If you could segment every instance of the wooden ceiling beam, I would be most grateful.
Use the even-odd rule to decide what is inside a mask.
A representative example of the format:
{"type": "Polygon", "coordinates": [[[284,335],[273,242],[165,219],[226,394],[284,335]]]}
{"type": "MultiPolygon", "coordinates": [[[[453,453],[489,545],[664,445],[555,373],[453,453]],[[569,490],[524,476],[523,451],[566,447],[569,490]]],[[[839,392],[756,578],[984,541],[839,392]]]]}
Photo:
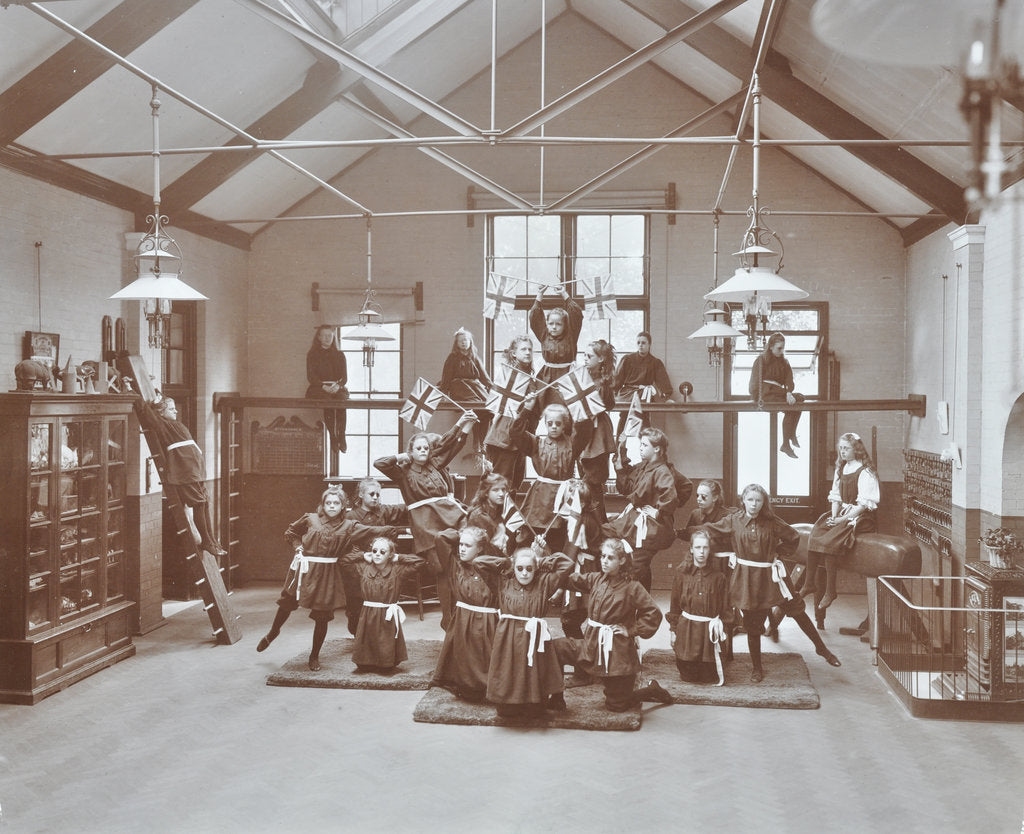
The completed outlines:
{"type": "MultiPolygon", "coordinates": [[[[246,128],[245,132],[261,140],[284,139],[332,104],[343,89],[341,70],[335,62],[323,60],[311,67],[301,88],[267,112],[246,128]]],[[[248,152],[220,153],[211,154],[195,165],[177,179],[162,188],[162,204],[170,214],[195,205],[264,152],[259,149],[248,152]]],[[[246,141],[240,137],[233,137],[224,146],[246,145],[246,141]]]]}
{"type": "MultiPolygon", "coordinates": [[[[0,144],[9,145],[116,64],[113,60],[78,39],[64,46],[0,94],[0,144]]],[[[87,33],[114,51],[126,56],[196,4],[197,0],[162,0],[158,4],[148,0],[125,0],[89,27],[87,33]]]]}
{"type": "MultiPolygon", "coordinates": [[[[763,95],[829,139],[888,139],[819,92],[793,76],[784,57],[776,51],[771,51],[759,74],[763,95]]],[[[968,211],[961,187],[899,146],[878,147],[848,146],[846,150],[890,178],[956,223],[964,223],[968,211]]],[[[751,47],[712,23],[689,35],[685,40],[688,45],[741,81],[749,82],[755,56],[751,47]]],[[[685,20],[694,11],[683,2],[675,3],[673,15],[685,20]]],[[[670,28],[678,23],[674,18],[655,19],[663,27],[670,28]]]]}

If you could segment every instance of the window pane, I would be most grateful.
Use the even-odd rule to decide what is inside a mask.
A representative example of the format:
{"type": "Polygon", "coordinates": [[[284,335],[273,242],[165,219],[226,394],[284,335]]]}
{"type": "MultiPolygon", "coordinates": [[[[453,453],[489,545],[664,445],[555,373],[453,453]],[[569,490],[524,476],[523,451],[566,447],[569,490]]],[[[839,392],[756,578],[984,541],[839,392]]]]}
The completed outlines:
{"type": "Polygon", "coordinates": [[[368,411],[365,409],[347,409],[346,435],[357,434],[364,434],[367,432],[368,418],[368,411]]]}
{"type": "Polygon", "coordinates": [[[773,451],[771,447],[769,419],[770,415],[766,413],[738,413],[737,448],[736,452],[737,466],[737,489],[742,490],[748,483],[759,483],[771,492],[770,469],[770,457],[773,451]]]}
{"type": "Polygon", "coordinates": [[[370,419],[371,433],[375,435],[381,435],[386,434],[398,436],[398,412],[391,410],[375,410],[370,411],[370,419]]]}
{"type": "Polygon", "coordinates": [[[618,296],[642,296],[644,292],[644,263],[642,258],[632,258],[613,259],[612,264],[615,291],[618,296]]]}
{"type": "Polygon", "coordinates": [[[558,216],[549,215],[541,217],[534,216],[528,217],[527,246],[526,255],[531,258],[554,257],[556,261],[561,252],[561,222],[558,216]]]}
{"type": "Polygon", "coordinates": [[[642,258],[645,253],[645,224],[643,215],[612,215],[611,219],[611,239],[610,254],[617,257],[625,257],[642,258]]]}
{"type": "Polygon", "coordinates": [[[495,258],[513,257],[520,258],[526,255],[527,225],[527,216],[495,216],[494,221],[494,238],[493,245],[495,258]]]}
{"type": "Polygon", "coordinates": [[[604,260],[611,251],[610,228],[610,220],[609,216],[593,215],[581,215],[576,222],[576,253],[578,258],[584,258],[592,256],[599,256],[604,260]]]}

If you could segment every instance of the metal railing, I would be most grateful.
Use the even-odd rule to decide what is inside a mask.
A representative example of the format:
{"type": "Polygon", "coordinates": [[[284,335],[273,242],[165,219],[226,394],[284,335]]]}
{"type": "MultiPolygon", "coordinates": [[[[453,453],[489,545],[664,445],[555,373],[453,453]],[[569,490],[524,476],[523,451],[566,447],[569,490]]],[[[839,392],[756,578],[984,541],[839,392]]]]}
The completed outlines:
{"type": "MultiPolygon", "coordinates": [[[[998,704],[1015,703],[1024,707],[1024,597],[1003,600],[1004,607],[985,607],[986,595],[968,577],[892,576],[879,578],[877,588],[876,643],[879,670],[914,713],[921,702],[958,702],[962,704],[998,704]]],[[[990,717],[971,715],[971,709],[964,709],[962,717],[990,717]]],[[[947,710],[937,714],[949,716],[956,714],[947,710]]]]}

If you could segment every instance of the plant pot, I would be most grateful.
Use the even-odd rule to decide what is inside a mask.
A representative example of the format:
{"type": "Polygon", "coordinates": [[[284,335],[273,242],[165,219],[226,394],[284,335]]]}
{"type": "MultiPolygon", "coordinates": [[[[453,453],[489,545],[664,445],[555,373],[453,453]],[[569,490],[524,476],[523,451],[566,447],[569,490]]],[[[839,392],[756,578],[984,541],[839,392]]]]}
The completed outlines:
{"type": "Polygon", "coordinates": [[[1009,569],[1014,566],[1013,559],[1013,554],[1007,551],[990,547],[986,545],[986,549],[988,553],[991,566],[995,568],[1005,569],[1009,569]]]}

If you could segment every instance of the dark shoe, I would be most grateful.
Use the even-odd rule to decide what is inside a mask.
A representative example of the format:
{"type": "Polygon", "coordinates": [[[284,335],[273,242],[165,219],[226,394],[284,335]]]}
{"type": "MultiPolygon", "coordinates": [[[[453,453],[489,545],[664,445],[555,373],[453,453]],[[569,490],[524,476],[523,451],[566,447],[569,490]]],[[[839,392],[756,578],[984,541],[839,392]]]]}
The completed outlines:
{"type": "Polygon", "coordinates": [[[834,667],[841,667],[841,661],[832,653],[826,649],[827,650],[816,650],[817,654],[825,659],[828,664],[834,667]]]}
{"type": "Polygon", "coordinates": [[[784,442],[780,447],[780,451],[793,459],[797,458],[796,454],[789,442],[784,442]]]}
{"type": "Polygon", "coordinates": [[[563,693],[557,693],[549,696],[546,706],[547,710],[562,712],[566,711],[567,707],[563,693]]]}
{"type": "Polygon", "coordinates": [[[800,445],[796,436],[795,436],[790,439],[790,443],[793,447],[800,448],[800,445]]]}
{"type": "Polygon", "coordinates": [[[274,639],[268,636],[263,636],[260,640],[257,645],[257,651],[262,652],[266,650],[274,639]]]}
{"type": "Polygon", "coordinates": [[[752,671],[750,677],[751,682],[758,683],[762,681],[764,677],[763,669],[755,667],[752,671]]]}
{"type": "Polygon", "coordinates": [[[651,680],[647,686],[645,700],[653,701],[664,704],[670,704],[674,703],[674,698],[668,691],[661,686],[657,680],[651,680]]]}
{"type": "Polygon", "coordinates": [[[825,610],[835,601],[836,597],[833,593],[827,591],[819,603],[818,608],[825,610]]]}
{"type": "Polygon", "coordinates": [[[322,668],[319,661],[318,657],[310,656],[308,663],[308,667],[310,671],[318,671],[322,668]]]}
{"type": "Polygon", "coordinates": [[[218,543],[214,541],[210,541],[208,542],[202,542],[200,546],[202,549],[210,553],[216,557],[219,557],[227,555],[227,551],[218,543]]]}

